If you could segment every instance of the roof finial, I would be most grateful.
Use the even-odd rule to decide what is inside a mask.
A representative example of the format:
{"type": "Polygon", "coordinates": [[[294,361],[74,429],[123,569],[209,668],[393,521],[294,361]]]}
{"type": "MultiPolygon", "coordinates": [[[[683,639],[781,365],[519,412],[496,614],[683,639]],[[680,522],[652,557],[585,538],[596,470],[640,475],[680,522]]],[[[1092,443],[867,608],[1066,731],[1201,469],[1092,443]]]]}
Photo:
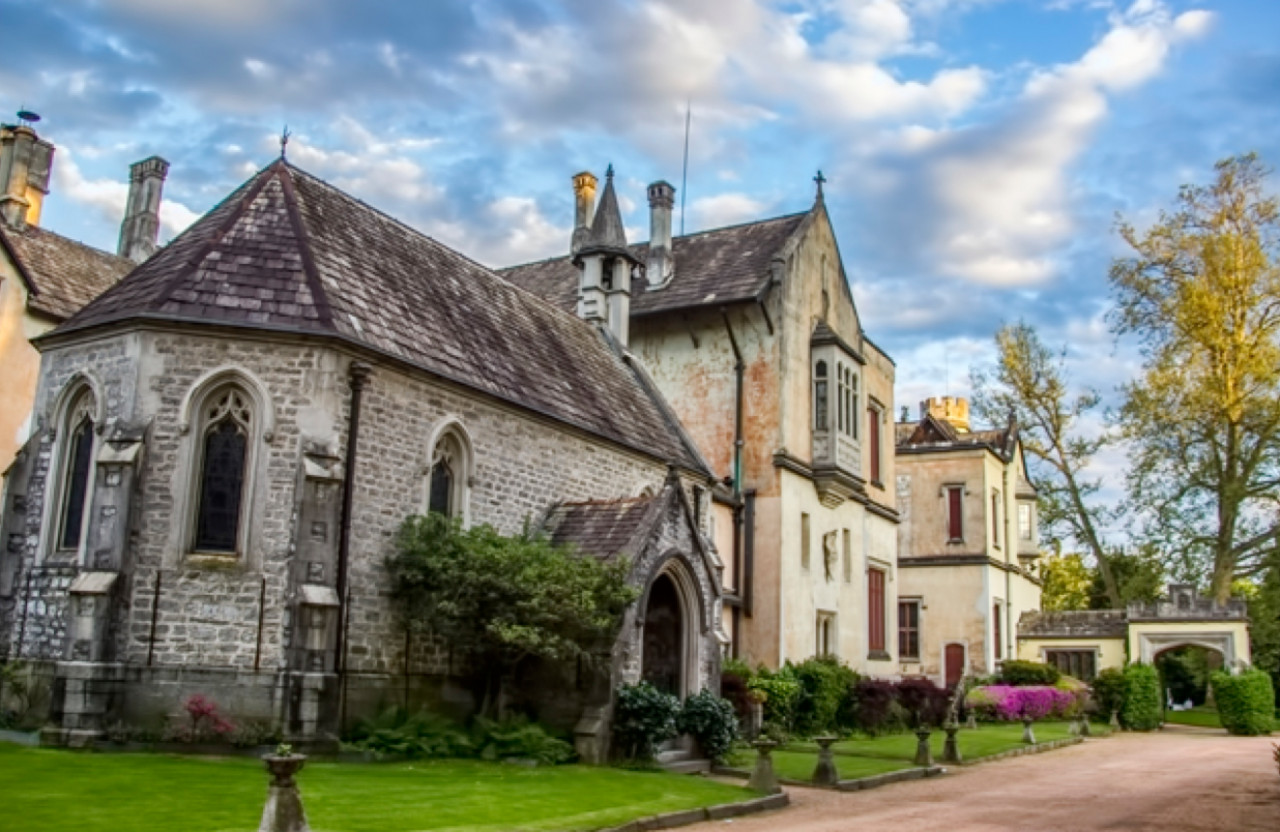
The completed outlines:
{"type": "Polygon", "coordinates": [[[612,164],[610,163],[607,168],[606,173],[606,177],[611,180],[614,176],[614,170],[612,164]]]}
{"type": "Polygon", "coordinates": [[[287,145],[290,137],[292,135],[286,124],[283,129],[280,138],[280,157],[283,161],[286,156],[287,145]]]}
{"type": "Polygon", "coordinates": [[[824,198],[823,184],[827,181],[821,170],[818,170],[814,180],[817,186],[816,199],[821,200],[824,198]]]}

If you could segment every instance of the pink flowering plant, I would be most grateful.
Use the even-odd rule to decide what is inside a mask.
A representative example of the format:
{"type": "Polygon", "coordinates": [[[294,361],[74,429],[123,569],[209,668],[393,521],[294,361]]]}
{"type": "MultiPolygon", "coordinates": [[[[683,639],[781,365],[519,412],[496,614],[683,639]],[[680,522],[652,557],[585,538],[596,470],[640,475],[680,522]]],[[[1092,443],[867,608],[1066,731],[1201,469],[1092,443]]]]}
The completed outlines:
{"type": "Polygon", "coordinates": [[[187,722],[170,727],[166,732],[165,738],[172,741],[185,742],[201,742],[224,739],[235,730],[235,725],[220,714],[216,702],[200,694],[193,694],[184,701],[183,708],[188,717],[187,722]]]}
{"type": "Polygon", "coordinates": [[[1047,686],[1021,686],[994,685],[973,688],[966,696],[965,705],[980,718],[989,721],[1008,721],[1039,720],[1051,717],[1066,718],[1077,712],[1080,706],[1078,697],[1071,692],[1047,686]]]}

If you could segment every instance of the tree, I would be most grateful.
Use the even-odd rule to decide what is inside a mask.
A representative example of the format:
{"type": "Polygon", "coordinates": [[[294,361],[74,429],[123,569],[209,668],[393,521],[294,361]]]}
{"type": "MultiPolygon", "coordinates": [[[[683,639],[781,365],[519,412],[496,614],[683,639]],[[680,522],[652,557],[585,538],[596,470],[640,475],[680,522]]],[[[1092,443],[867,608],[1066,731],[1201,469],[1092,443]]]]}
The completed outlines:
{"type": "Polygon", "coordinates": [[[1046,538],[1076,545],[1093,558],[1102,576],[1112,607],[1121,607],[1121,598],[1110,566],[1105,541],[1100,531],[1111,515],[1094,499],[1101,482],[1084,474],[1091,460],[1112,438],[1104,429],[1088,433],[1084,422],[1100,403],[1100,395],[1089,389],[1071,393],[1063,355],[1046,348],[1033,327],[1023,322],[1001,327],[995,337],[998,355],[994,373],[978,370],[971,372],[975,411],[989,424],[999,424],[1012,414],[1019,427],[1023,450],[1032,461],[1039,498],[1040,524],[1046,538]]]}
{"type": "Polygon", "coordinates": [[[1090,608],[1090,593],[1097,571],[1087,566],[1079,553],[1051,554],[1042,560],[1040,567],[1042,582],[1041,608],[1046,611],[1083,610],[1090,608]]]}
{"type": "Polygon", "coordinates": [[[1135,253],[1112,262],[1110,279],[1116,304],[1111,323],[1116,334],[1137,336],[1144,357],[1142,376],[1125,387],[1119,425],[1131,451],[1130,494],[1148,520],[1148,527],[1167,549],[1179,549],[1204,560],[1212,596],[1225,603],[1237,576],[1259,575],[1277,544],[1277,487],[1280,483],[1280,301],[1280,201],[1263,193],[1269,170],[1253,155],[1225,159],[1216,165],[1216,179],[1210,185],[1181,187],[1172,213],[1164,212],[1144,234],[1120,218],[1117,230],[1135,253]]]}
{"type": "Polygon", "coordinates": [[[601,562],[552,545],[543,537],[526,531],[506,537],[487,524],[463,530],[459,522],[434,513],[424,517],[409,517],[398,532],[394,553],[386,560],[394,602],[403,623],[412,632],[427,634],[472,659],[484,683],[482,713],[490,715],[502,682],[514,676],[521,662],[534,657],[561,663],[581,660],[593,664],[608,654],[626,608],[638,594],[627,582],[628,565],[625,561],[601,562]]]}
{"type": "MultiPolygon", "coordinates": [[[[1122,609],[1131,602],[1138,601],[1149,603],[1157,601],[1164,594],[1166,568],[1163,558],[1151,544],[1142,544],[1128,552],[1118,549],[1110,550],[1108,557],[1120,599],[1122,609]]],[[[1117,609],[1107,593],[1102,577],[1096,570],[1092,570],[1092,581],[1088,591],[1088,609],[1117,609]]]]}

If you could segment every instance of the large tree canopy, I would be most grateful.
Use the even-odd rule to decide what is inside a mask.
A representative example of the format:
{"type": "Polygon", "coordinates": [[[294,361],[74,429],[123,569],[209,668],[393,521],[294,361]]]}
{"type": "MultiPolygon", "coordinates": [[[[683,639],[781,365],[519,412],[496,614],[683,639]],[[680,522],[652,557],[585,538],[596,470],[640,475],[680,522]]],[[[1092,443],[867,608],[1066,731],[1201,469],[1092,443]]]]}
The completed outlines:
{"type": "Polygon", "coordinates": [[[1200,558],[1210,578],[1210,591],[1220,602],[1229,598],[1235,577],[1258,575],[1276,547],[1277,487],[1280,483],[1280,217],[1280,204],[1264,190],[1269,172],[1253,154],[1219,161],[1212,184],[1182,187],[1171,212],[1164,212],[1145,233],[1121,220],[1117,229],[1134,254],[1114,260],[1109,274],[1116,303],[1112,322],[1117,333],[1137,337],[1145,359],[1141,376],[1127,386],[1119,423],[1131,453],[1130,488],[1133,504],[1147,515],[1149,534],[1167,550],[1200,558]]]}

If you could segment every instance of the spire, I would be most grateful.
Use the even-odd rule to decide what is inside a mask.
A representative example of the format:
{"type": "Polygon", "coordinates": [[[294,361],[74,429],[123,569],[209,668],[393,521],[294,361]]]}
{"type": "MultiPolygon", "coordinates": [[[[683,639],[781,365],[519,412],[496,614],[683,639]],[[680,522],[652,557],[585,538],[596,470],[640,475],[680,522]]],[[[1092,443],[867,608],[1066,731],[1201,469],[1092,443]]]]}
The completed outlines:
{"type": "Polygon", "coordinates": [[[613,181],[614,173],[611,163],[606,172],[606,185],[595,213],[590,230],[590,234],[579,254],[599,252],[618,254],[634,260],[633,256],[629,251],[613,181]]]}

